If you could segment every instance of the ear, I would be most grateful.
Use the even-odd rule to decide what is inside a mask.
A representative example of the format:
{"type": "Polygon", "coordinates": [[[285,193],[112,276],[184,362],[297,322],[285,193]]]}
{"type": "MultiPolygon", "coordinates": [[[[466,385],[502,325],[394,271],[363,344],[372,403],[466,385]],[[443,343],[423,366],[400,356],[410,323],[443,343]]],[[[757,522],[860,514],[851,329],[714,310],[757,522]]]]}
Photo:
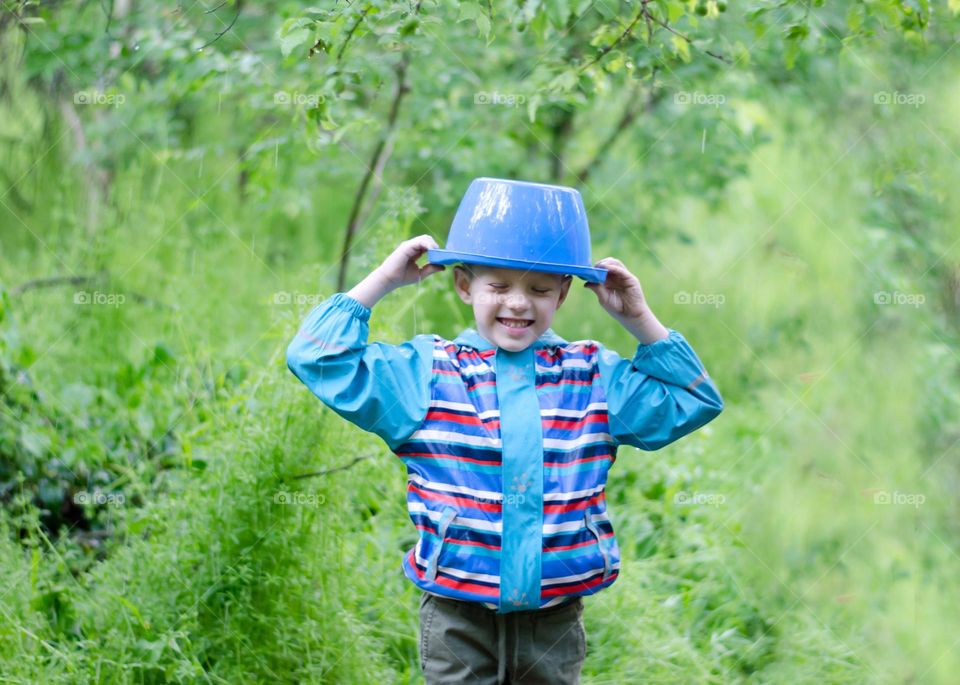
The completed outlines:
{"type": "Polygon", "coordinates": [[[472,305],[472,296],[470,290],[470,280],[464,269],[460,266],[455,266],[453,270],[453,274],[455,290],[462,301],[466,304],[472,305]]]}
{"type": "Polygon", "coordinates": [[[565,275],[562,280],[559,299],[557,305],[557,310],[562,305],[566,298],[572,283],[573,277],[569,275],[565,275]]]}

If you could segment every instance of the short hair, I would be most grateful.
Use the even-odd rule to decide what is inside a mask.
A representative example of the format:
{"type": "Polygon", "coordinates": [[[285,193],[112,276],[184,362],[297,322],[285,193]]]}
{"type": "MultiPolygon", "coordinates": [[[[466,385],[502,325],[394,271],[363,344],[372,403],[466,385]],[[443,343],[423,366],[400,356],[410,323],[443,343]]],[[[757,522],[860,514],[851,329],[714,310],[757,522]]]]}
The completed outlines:
{"type": "Polygon", "coordinates": [[[482,265],[471,264],[467,263],[459,263],[454,266],[454,270],[458,268],[464,271],[464,272],[469,283],[481,273],[483,269],[482,265]]]}
{"type": "MultiPolygon", "coordinates": [[[[484,265],[463,262],[455,265],[454,269],[460,268],[465,272],[468,282],[472,283],[473,279],[480,275],[488,268],[484,265]]],[[[561,283],[566,280],[572,279],[572,275],[549,272],[541,272],[561,277],[561,283]]]]}

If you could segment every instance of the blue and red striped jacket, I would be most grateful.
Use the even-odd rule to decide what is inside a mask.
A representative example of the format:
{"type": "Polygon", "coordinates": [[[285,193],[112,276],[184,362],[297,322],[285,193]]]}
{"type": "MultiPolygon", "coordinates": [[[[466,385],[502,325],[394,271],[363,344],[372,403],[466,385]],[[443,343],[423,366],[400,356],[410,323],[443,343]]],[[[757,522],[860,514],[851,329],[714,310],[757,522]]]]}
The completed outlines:
{"type": "Polygon", "coordinates": [[[670,328],[667,339],[640,345],[629,361],[594,340],[567,342],[549,329],[525,351],[512,352],[495,347],[470,328],[451,341],[426,333],[399,345],[368,343],[370,308],[339,292],[312,310],[287,348],[287,366],[320,399],[342,417],[380,436],[406,466],[408,511],[420,539],[401,561],[405,574],[421,589],[450,598],[479,602],[502,613],[551,606],[573,596],[594,594],[618,578],[620,555],[604,498],[607,476],[622,443],[653,451],[706,424],[722,411],[723,399],[682,334],[670,328]]]}

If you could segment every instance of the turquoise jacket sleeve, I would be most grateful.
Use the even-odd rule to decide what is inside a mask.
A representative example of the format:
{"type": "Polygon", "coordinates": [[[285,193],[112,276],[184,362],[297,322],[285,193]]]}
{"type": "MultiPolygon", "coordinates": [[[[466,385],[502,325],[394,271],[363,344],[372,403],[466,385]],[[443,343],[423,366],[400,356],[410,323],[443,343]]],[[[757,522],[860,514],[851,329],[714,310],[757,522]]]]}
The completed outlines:
{"type": "Polygon", "coordinates": [[[376,342],[368,344],[370,309],[344,293],[338,293],[316,306],[308,315],[286,350],[287,366],[316,396],[339,415],[363,429],[381,437],[392,450],[406,440],[424,422],[429,406],[434,342],[432,335],[419,335],[399,346],[376,342]]]}
{"type": "Polygon", "coordinates": [[[723,410],[723,400],[693,349],[679,332],[668,328],[668,337],[649,344],[639,344],[631,361],[599,344],[598,362],[601,380],[607,399],[610,431],[615,440],[645,450],[656,450],[703,426],[717,416],[723,410]]]}

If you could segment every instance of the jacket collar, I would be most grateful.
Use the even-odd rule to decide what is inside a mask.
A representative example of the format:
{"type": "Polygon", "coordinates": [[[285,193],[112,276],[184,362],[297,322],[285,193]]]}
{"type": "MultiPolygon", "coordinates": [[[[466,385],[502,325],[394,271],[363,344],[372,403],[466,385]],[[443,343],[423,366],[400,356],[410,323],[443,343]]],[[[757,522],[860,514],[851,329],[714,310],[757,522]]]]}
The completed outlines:
{"type": "MultiPolygon", "coordinates": [[[[472,328],[468,328],[458,335],[453,341],[455,344],[468,346],[482,352],[498,349],[472,328]]],[[[566,345],[567,341],[555,333],[552,328],[548,328],[530,347],[537,349],[540,348],[566,345]]]]}

